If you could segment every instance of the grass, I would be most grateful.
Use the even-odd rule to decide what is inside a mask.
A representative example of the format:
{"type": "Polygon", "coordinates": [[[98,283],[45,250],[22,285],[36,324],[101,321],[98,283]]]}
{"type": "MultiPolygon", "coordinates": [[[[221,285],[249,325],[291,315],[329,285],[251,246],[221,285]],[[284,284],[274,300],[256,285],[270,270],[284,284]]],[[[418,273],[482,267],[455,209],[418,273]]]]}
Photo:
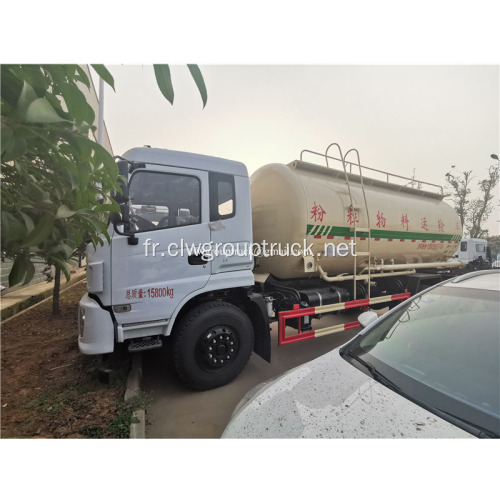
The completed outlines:
{"type": "Polygon", "coordinates": [[[130,430],[130,425],[133,423],[138,423],[138,420],[132,416],[136,410],[145,409],[149,402],[149,396],[140,390],[138,394],[127,401],[121,402],[118,406],[118,410],[117,414],[111,423],[106,427],[88,426],[80,430],[81,434],[88,438],[100,438],[107,436],[112,438],[123,439],[129,438],[130,430]]]}
{"type": "MultiPolygon", "coordinates": [[[[80,434],[87,438],[110,438],[125,439],[129,438],[130,430],[130,425],[139,421],[132,416],[136,410],[145,410],[151,398],[145,393],[140,390],[137,395],[126,401],[121,401],[117,405],[116,415],[110,423],[104,426],[94,425],[85,426],[79,430],[80,434]]],[[[40,393],[27,407],[31,409],[37,409],[49,415],[57,415],[66,407],[70,407],[78,411],[85,410],[86,403],[78,398],[78,394],[83,394],[91,392],[102,385],[96,382],[62,390],[46,390],[40,393]]]]}
{"type": "Polygon", "coordinates": [[[36,397],[31,403],[27,405],[27,408],[33,409],[37,409],[50,414],[59,414],[63,407],[67,405],[71,406],[79,401],[71,394],[71,390],[69,389],[62,391],[59,389],[49,389],[43,391],[39,394],[36,397]]]}

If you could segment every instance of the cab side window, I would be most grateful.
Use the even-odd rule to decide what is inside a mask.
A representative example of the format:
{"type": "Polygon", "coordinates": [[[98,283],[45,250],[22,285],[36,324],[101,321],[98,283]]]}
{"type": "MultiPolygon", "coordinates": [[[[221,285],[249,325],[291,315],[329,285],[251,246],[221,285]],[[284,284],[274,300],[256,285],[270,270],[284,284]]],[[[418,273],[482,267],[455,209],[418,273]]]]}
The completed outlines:
{"type": "Polygon", "coordinates": [[[235,195],[234,176],[225,174],[215,173],[210,173],[209,176],[210,202],[210,220],[214,221],[231,218],[235,215],[235,206],[236,204],[235,195]]]}
{"type": "Polygon", "coordinates": [[[199,178],[192,176],[157,172],[137,171],[132,177],[129,190],[130,204],[130,218],[137,232],[156,230],[201,223],[201,188],[199,178]]]}
{"type": "Polygon", "coordinates": [[[460,249],[460,251],[465,252],[463,251],[467,251],[467,242],[461,242],[460,249]]]}

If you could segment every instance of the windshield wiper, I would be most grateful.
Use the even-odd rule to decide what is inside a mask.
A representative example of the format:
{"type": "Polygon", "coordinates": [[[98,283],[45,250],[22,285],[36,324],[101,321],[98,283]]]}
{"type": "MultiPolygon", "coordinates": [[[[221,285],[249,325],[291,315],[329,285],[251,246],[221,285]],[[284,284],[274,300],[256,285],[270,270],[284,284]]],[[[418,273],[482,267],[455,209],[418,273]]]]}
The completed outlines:
{"type": "Polygon", "coordinates": [[[432,407],[432,411],[439,416],[444,419],[451,422],[460,427],[479,438],[500,438],[500,434],[492,430],[483,427],[475,423],[469,421],[461,417],[449,412],[436,407],[432,407]],[[459,421],[462,425],[457,424],[459,421]]]}
{"type": "Polygon", "coordinates": [[[455,414],[424,402],[416,399],[404,391],[399,386],[382,374],[372,365],[356,355],[350,352],[346,352],[343,356],[348,356],[364,367],[373,379],[392,390],[441,418],[479,438],[500,438],[499,434],[493,430],[481,426],[455,414]]]}
{"type": "Polygon", "coordinates": [[[345,353],[352,358],[360,364],[367,369],[371,377],[378,382],[392,390],[398,393],[402,392],[400,387],[384,375],[382,374],[372,365],[356,355],[350,352],[345,353]]]}

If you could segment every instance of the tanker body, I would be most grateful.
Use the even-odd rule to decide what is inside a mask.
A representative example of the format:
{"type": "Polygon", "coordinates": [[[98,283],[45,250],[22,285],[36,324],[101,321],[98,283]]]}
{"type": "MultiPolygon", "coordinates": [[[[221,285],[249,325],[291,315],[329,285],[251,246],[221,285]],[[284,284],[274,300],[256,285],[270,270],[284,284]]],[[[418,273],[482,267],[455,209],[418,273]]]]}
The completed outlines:
{"type": "Polygon", "coordinates": [[[288,165],[278,164],[266,165],[255,172],[251,178],[252,213],[254,242],[274,242],[284,248],[309,248],[316,264],[307,269],[302,255],[271,256],[259,257],[257,271],[282,279],[309,277],[316,271],[318,264],[327,274],[338,275],[344,273],[353,274],[355,265],[358,273],[367,268],[369,258],[374,268],[379,264],[429,264],[432,268],[454,256],[462,234],[460,220],[454,209],[442,201],[443,195],[368,178],[363,179],[366,201],[363,194],[360,175],[347,174],[350,190],[349,194],[345,172],[300,161],[296,161],[288,165]],[[357,229],[354,250],[345,255],[332,255],[333,248],[331,244],[350,243],[354,238],[354,225],[357,229]],[[353,252],[359,254],[355,264],[353,252]],[[370,236],[370,256],[368,249],[370,236]]]}
{"type": "Polygon", "coordinates": [[[127,344],[130,352],[161,347],[166,336],[171,338],[174,367],[182,382],[195,389],[204,390],[226,385],[240,373],[253,351],[270,362],[271,352],[270,324],[277,321],[279,346],[358,327],[357,321],[314,330],[313,322],[326,314],[336,314],[349,309],[391,306],[423,288],[449,277],[461,263],[447,261],[455,252],[462,232],[456,213],[442,201],[443,195],[361,176],[363,170],[358,162],[359,176],[348,172],[352,167],[341,154],[342,169],[333,169],[325,167],[301,161],[263,166],[250,179],[244,163],[188,153],[150,148],[134,148],[119,158],[118,167],[123,179],[122,192],[114,195],[122,213],[110,216],[109,239],[100,246],[87,248],[87,292],[80,302],[78,343],[82,353],[100,355],[112,352],[117,344],[127,344]],[[253,256],[254,245],[281,245],[281,255],[253,256]],[[291,336],[285,327],[296,328],[291,336]]]}

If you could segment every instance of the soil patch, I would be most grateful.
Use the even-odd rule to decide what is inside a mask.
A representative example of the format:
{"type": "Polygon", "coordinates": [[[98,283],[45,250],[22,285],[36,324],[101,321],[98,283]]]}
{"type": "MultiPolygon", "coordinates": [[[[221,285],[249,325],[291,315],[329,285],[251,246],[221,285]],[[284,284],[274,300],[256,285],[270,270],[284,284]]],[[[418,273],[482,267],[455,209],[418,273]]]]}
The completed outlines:
{"type": "Polygon", "coordinates": [[[137,405],[138,401],[123,402],[130,357],[123,351],[110,355],[106,365],[112,367],[114,376],[108,385],[97,381],[97,357],[85,356],[79,352],[77,343],[78,327],[78,302],[87,289],[85,279],[60,296],[60,316],[51,315],[52,301],[47,301],[1,325],[1,438],[128,438],[132,412],[137,405]]]}

